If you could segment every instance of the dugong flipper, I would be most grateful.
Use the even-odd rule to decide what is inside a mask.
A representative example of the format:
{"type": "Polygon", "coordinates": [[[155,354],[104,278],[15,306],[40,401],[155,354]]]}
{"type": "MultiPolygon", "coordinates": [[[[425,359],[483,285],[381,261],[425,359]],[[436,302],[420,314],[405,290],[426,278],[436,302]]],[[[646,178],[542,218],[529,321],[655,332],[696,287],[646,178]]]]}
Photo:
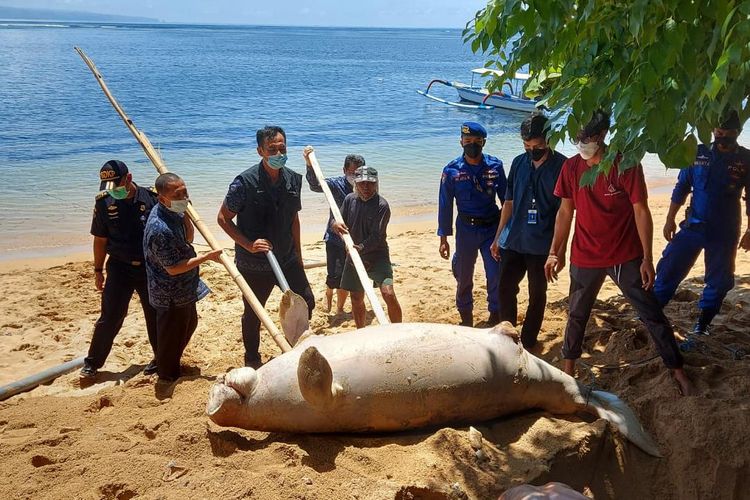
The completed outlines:
{"type": "Polygon", "coordinates": [[[207,414],[216,424],[256,430],[303,433],[393,431],[458,422],[478,422],[533,408],[542,409],[554,414],[569,414],[586,411],[612,422],[625,437],[649,454],[660,456],[657,446],[641,426],[632,410],[614,395],[600,391],[591,391],[557,368],[530,354],[506,334],[507,325],[485,330],[442,324],[404,323],[372,326],[351,332],[327,336],[310,335],[290,351],[273,359],[256,372],[250,368],[238,368],[219,378],[210,391],[207,414]]]}

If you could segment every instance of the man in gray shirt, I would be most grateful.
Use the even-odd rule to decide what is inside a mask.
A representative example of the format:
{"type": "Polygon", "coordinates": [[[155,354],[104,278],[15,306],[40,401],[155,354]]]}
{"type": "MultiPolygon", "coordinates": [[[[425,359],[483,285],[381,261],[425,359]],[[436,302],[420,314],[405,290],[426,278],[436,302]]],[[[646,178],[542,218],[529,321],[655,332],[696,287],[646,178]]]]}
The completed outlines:
{"type": "MultiPolygon", "coordinates": [[[[394,323],[402,322],[402,310],[395,294],[393,283],[393,273],[386,236],[387,227],[390,217],[390,209],[387,201],[378,194],[378,173],[373,167],[362,166],[356,170],[354,191],[345,198],[341,208],[344,223],[334,223],[331,228],[339,235],[349,233],[364,264],[369,277],[380,290],[387,307],[390,320],[394,323]]],[[[358,277],[350,257],[348,255],[342,274],[340,288],[351,292],[352,310],[357,329],[365,326],[366,314],[364,299],[364,288],[358,277]]]]}

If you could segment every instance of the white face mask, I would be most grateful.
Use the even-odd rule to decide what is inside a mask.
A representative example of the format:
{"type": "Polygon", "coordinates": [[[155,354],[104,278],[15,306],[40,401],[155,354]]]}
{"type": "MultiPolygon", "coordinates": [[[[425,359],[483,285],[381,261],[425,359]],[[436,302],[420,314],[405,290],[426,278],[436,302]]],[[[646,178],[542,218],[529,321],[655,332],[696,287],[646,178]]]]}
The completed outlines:
{"type": "Polygon", "coordinates": [[[596,142],[591,142],[586,144],[579,142],[576,146],[581,156],[584,160],[588,160],[592,158],[596,154],[599,149],[600,145],[596,142]]]}
{"type": "Polygon", "coordinates": [[[347,174],[345,175],[346,179],[351,186],[354,187],[355,183],[355,175],[353,174],[347,174]]]}
{"type": "Polygon", "coordinates": [[[185,213],[187,209],[189,204],[189,199],[183,200],[171,200],[171,206],[165,207],[169,210],[175,213],[181,214],[185,213]]]}

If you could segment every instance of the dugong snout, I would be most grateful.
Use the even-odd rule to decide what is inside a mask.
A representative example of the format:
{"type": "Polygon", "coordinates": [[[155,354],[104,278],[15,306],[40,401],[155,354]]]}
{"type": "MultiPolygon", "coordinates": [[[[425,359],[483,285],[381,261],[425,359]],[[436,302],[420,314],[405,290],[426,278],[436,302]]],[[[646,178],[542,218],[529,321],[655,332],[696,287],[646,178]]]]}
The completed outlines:
{"type": "Polygon", "coordinates": [[[234,417],[234,413],[240,410],[244,400],[251,396],[258,384],[258,374],[253,368],[247,367],[234,369],[223,375],[218,376],[216,382],[211,389],[207,405],[206,412],[212,419],[218,423],[225,421],[231,421],[234,417]]]}

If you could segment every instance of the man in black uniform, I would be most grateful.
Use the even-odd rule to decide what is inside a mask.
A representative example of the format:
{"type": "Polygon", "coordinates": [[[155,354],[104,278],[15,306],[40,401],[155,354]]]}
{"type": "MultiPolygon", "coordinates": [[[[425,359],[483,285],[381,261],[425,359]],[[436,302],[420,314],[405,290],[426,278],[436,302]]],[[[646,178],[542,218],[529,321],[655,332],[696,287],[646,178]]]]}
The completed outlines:
{"type": "MultiPolygon", "coordinates": [[[[80,374],[81,378],[94,378],[110,353],[115,337],[119,331],[127,314],[134,289],[138,293],[144,313],[149,341],[156,353],[156,312],[149,303],[147,282],[142,243],[144,226],[151,210],[157,203],[157,193],[134,184],[125,162],[110,159],[100,170],[101,192],[96,198],[91,233],[94,237],[93,247],[96,290],[102,291],[101,314],[96,323],[88,354],[80,374]],[[105,275],[105,259],[107,255],[106,270],[105,275]]],[[[144,374],[150,375],[156,372],[156,362],[152,361],[144,368],[144,374]]]]}
{"type": "MultiPolygon", "coordinates": [[[[268,126],[256,132],[257,151],[262,160],[236,177],[231,184],[217,217],[218,224],[235,242],[237,267],[260,302],[264,305],[277,282],[265,255],[268,250],[273,251],[292,290],[304,298],[307,304],[310,318],[315,305],[314,296],[304,271],[301,253],[299,212],[301,208],[301,196],[302,176],[285,166],[287,158],[286,133],[278,126],[268,126]]],[[[244,365],[257,368],[262,364],[259,352],[260,334],[260,321],[248,302],[243,299],[242,334],[245,350],[244,365]]]]}

